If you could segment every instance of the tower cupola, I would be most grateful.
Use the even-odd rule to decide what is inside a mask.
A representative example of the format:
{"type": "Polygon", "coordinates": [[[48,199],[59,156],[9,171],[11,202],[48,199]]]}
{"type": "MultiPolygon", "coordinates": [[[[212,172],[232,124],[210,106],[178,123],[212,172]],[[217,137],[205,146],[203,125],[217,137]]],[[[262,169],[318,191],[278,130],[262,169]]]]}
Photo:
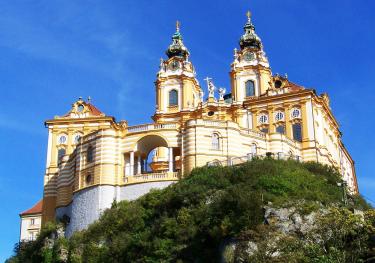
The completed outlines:
{"type": "Polygon", "coordinates": [[[172,43],[168,48],[166,51],[166,55],[170,58],[178,56],[186,59],[189,55],[190,54],[188,50],[184,45],[182,36],[180,32],[180,24],[178,20],[176,23],[176,32],[173,34],[172,39],[172,43]]]}
{"type": "Polygon", "coordinates": [[[247,13],[247,22],[244,27],[244,33],[241,37],[239,43],[241,49],[247,48],[245,47],[254,48],[260,50],[262,49],[262,45],[261,40],[257,34],[255,32],[255,27],[252,23],[251,18],[251,14],[249,10],[247,13]]]}

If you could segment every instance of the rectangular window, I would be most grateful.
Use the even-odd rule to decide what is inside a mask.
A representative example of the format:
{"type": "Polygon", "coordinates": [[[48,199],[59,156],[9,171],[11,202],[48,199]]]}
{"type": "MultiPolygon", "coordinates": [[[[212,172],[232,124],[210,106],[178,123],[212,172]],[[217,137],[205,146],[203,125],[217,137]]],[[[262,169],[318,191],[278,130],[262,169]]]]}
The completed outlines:
{"type": "Polygon", "coordinates": [[[285,134],[285,126],[284,125],[280,125],[276,127],[276,132],[281,134],[285,134]]]}
{"type": "Polygon", "coordinates": [[[293,139],[297,141],[302,142],[302,127],[301,123],[296,123],[292,125],[293,139]]]}
{"type": "Polygon", "coordinates": [[[35,225],[35,219],[31,219],[30,221],[30,225],[35,225]]]}
{"type": "Polygon", "coordinates": [[[261,128],[260,131],[264,133],[268,133],[269,129],[268,131],[268,128],[261,128]]]}

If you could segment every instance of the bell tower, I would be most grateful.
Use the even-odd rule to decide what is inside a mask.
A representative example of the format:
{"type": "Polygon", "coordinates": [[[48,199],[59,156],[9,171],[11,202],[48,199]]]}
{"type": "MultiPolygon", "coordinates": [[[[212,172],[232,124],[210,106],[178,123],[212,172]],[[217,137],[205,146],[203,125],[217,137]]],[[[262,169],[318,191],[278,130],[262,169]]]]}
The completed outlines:
{"type": "Polygon", "coordinates": [[[188,50],[184,45],[182,36],[180,32],[180,24],[177,20],[176,25],[176,31],[172,37],[172,42],[166,51],[167,59],[161,59],[159,72],[157,74],[157,79],[155,83],[156,89],[156,111],[153,117],[156,122],[175,121],[181,119],[182,112],[188,112],[193,110],[197,107],[200,100],[201,89],[197,80],[195,70],[189,58],[190,54],[188,50]]]}
{"type": "Polygon", "coordinates": [[[263,50],[263,46],[260,37],[255,32],[255,27],[251,20],[251,14],[249,10],[247,13],[247,21],[244,27],[244,33],[239,40],[240,50],[234,49],[234,60],[231,66],[231,73],[230,71],[231,80],[232,98],[234,102],[242,102],[246,100],[261,96],[261,95],[265,94],[270,84],[272,75],[267,57],[263,50]]]}

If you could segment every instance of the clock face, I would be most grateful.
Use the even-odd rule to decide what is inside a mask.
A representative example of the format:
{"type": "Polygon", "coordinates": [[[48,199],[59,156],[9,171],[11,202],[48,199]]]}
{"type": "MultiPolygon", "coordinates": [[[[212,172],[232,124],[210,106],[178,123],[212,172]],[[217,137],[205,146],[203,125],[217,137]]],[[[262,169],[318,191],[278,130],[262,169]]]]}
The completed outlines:
{"type": "Polygon", "coordinates": [[[255,56],[256,55],[252,52],[248,52],[244,54],[244,57],[245,61],[250,61],[254,60],[255,56]]]}
{"type": "Polygon", "coordinates": [[[179,62],[175,61],[174,61],[170,63],[169,66],[170,70],[175,71],[178,69],[179,69],[180,66],[179,62]]]}

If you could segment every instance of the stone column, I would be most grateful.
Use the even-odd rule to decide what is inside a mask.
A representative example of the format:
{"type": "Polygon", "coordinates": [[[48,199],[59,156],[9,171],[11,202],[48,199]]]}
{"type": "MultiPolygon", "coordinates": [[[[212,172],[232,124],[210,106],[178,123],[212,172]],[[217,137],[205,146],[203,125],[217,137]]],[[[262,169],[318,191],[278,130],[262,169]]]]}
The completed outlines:
{"type": "Polygon", "coordinates": [[[141,174],[141,155],[139,152],[137,160],[137,174],[141,174]]]}
{"type": "Polygon", "coordinates": [[[131,151],[130,154],[130,175],[134,175],[134,151],[131,151]]]}
{"type": "Polygon", "coordinates": [[[173,147],[170,147],[168,148],[169,152],[168,156],[169,158],[169,167],[168,171],[171,172],[173,172],[173,147]]]}

